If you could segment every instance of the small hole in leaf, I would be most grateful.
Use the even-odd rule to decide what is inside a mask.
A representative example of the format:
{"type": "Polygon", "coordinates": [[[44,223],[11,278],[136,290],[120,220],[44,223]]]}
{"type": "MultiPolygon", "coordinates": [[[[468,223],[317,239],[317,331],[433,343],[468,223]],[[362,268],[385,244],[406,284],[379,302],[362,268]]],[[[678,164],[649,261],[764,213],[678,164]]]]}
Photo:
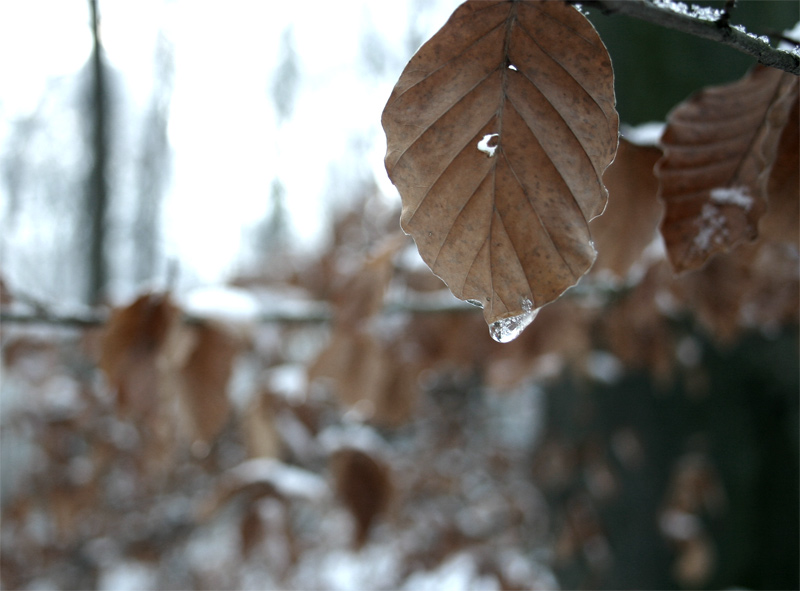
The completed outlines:
{"type": "Polygon", "coordinates": [[[512,64],[508,64],[508,69],[516,71],[518,70],[517,67],[512,64]]]}

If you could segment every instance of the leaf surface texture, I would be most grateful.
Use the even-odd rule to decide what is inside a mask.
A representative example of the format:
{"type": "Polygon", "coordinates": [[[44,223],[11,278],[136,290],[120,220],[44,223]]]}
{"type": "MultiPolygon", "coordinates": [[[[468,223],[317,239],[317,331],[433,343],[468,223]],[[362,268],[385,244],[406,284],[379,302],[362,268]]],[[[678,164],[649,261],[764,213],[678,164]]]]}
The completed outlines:
{"type": "Polygon", "coordinates": [[[573,7],[560,2],[501,2],[469,1],[458,7],[446,24],[409,61],[387,103],[381,120],[387,136],[386,170],[402,197],[401,227],[414,238],[422,258],[458,298],[480,302],[488,324],[526,314],[557,298],[587,271],[595,257],[587,222],[604,211],[607,194],[601,176],[615,155],[619,119],[614,106],[613,75],[607,51],[589,21],[573,7]]]}
{"type": "Polygon", "coordinates": [[[668,116],[667,127],[661,140],[664,155],[656,167],[660,196],[666,207],[661,229],[673,268],[678,272],[699,268],[715,253],[727,251],[742,240],[754,240],[758,235],[759,221],[767,207],[769,175],[776,158],[777,147],[792,107],[798,100],[798,79],[793,75],[763,66],[758,66],[742,79],[730,84],[706,88],[679,105],[668,116]]]}

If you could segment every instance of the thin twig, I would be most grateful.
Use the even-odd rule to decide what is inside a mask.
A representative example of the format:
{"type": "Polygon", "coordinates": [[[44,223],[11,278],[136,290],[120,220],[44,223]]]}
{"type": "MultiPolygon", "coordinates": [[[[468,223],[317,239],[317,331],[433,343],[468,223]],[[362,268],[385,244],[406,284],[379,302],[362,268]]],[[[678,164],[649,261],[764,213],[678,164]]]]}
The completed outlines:
{"type": "MultiPolygon", "coordinates": [[[[0,324],[31,325],[44,325],[79,328],[101,327],[108,321],[109,315],[107,311],[98,309],[60,314],[40,309],[25,311],[14,311],[4,308],[0,313],[0,324]]],[[[319,324],[331,322],[334,316],[329,306],[322,302],[298,310],[276,308],[264,310],[247,321],[254,324],[319,324]]],[[[400,313],[419,314],[459,313],[475,311],[475,307],[460,301],[444,302],[421,299],[414,302],[388,301],[384,307],[383,314],[396,314],[400,313]]],[[[212,314],[205,316],[187,313],[183,319],[190,324],[201,324],[217,318],[225,320],[224,313],[218,315],[212,314]]]]}
{"type": "Polygon", "coordinates": [[[766,42],[761,40],[731,26],[725,17],[715,21],[705,20],[661,6],[649,0],[567,0],[567,2],[581,4],[586,7],[596,8],[608,15],[620,14],[657,25],[721,43],[756,58],[759,63],[800,76],[800,56],[780,49],[773,48],[766,42]]]}

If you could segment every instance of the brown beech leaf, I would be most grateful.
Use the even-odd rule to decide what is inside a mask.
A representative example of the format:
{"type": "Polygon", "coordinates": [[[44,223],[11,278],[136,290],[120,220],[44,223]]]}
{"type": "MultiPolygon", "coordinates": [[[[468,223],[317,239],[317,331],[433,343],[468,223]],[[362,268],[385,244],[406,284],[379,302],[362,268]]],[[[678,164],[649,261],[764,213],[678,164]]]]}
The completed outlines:
{"type": "Polygon", "coordinates": [[[660,195],[667,208],[661,228],[673,268],[678,272],[701,267],[714,253],[728,250],[742,240],[754,240],[758,234],[758,223],[767,206],[767,185],[781,135],[793,104],[797,101],[798,79],[793,75],[763,66],[758,66],[744,78],[731,84],[707,88],[686,100],[671,112],[661,141],[665,154],[656,167],[660,195]]]}
{"type": "Polygon", "coordinates": [[[168,476],[175,460],[177,447],[190,428],[180,395],[182,384],[180,372],[195,345],[194,337],[183,322],[181,309],[175,305],[168,294],[149,293],[141,296],[128,306],[113,310],[102,338],[102,352],[99,363],[116,395],[116,409],[121,417],[134,420],[142,436],[142,443],[137,458],[153,485],[168,476]]]}
{"type": "Polygon", "coordinates": [[[368,421],[385,426],[397,426],[407,421],[415,408],[419,392],[417,381],[419,368],[394,350],[367,332],[338,329],[333,332],[330,343],[311,364],[308,374],[311,380],[329,379],[334,392],[343,404],[357,409],[368,421]]]}
{"type": "Polygon", "coordinates": [[[734,343],[743,329],[757,328],[769,334],[783,326],[796,325],[800,308],[800,280],[797,262],[797,247],[769,240],[765,238],[753,244],[743,244],[733,252],[720,254],[712,259],[699,271],[683,275],[673,282],[672,287],[675,296],[686,303],[702,326],[711,333],[716,341],[721,344],[734,343]]]}
{"type": "Polygon", "coordinates": [[[800,239],[800,101],[795,101],[779,143],[777,156],[771,172],[768,188],[769,200],[768,210],[761,220],[759,231],[764,238],[778,242],[783,242],[798,246],[800,239]]]}
{"type": "Polygon", "coordinates": [[[230,404],[227,392],[227,387],[233,368],[233,362],[243,347],[243,339],[222,325],[209,321],[194,327],[195,345],[181,371],[184,399],[191,417],[194,437],[206,443],[212,443],[227,421],[230,413],[230,404]]]}
{"type": "Polygon", "coordinates": [[[537,309],[557,298],[589,269],[595,257],[587,222],[603,212],[607,194],[600,177],[615,155],[619,120],[614,105],[613,75],[608,53],[590,22],[573,7],[556,1],[507,2],[469,1],[459,6],[445,25],[410,60],[388,100],[381,120],[387,136],[386,170],[402,197],[401,227],[414,238],[422,258],[458,298],[480,304],[495,340],[513,340],[532,319],[537,309]]]}
{"type": "Polygon", "coordinates": [[[657,235],[658,227],[663,211],[663,206],[657,198],[658,185],[652,169],[663,153],[656,146],[643,146],[631,143],[622,136],[615,160],[603,177],[609,193],[609,203],[603,215],[593,220],[590,225],[592,235],[598,254],[591,273],[605,271],[620,279],[624,279],[633,266],[641,257],[643,251],[657,235]]]}
{"type": "Polygon", "coordinates": [[[181,311],[166,294],[153,293],[140,296],[131,305],[113,310],[102,340],[102,352],[99,363],[109,382],[117,391],[118,410],[124,414],[130,414],[137,419],[152,411],[159,403],[158,391],[165,371],[176,370],[182,360],[170,364],[173,356],[169,352],[174,348],[171,344],[183,340],[177,337],[181,329],[181,311]]]}
{"type": "Polygon", "coordinates": [[[356,327],[369,320],[383,308],[384,296],[393,275],[393,259],[407,243],[408,237],[397,231],[382,240],[356,273],[347,278],[332,297],[335,310],[335,321],[338,326],[356,327]]]}

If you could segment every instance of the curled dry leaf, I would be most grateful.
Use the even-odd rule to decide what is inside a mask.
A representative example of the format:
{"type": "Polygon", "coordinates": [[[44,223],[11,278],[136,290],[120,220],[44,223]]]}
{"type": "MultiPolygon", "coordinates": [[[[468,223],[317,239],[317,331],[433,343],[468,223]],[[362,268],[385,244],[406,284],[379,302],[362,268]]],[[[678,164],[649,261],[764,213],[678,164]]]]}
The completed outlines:
{"type": "Polygon", "coordinates": [[[561,2],[467,2],[462,4],[443,27],[410,60],[388,100],[381,120],[387,136],[386,168],[403,201],[401,225],[414,238],[422,258],[458,298],[481,304],[495,340],[513,340],[532,320],[537,309],[557,298],[587,271],[595,257],[587,222],[604,211],[607,194],[600,177],[615,155],[619,121],[614,105],[613,76],[609,55],[591,23],[579,11],[561,2]]]}
{"type": "Polygon", "coordinates": [[[754,240],[758,234],[758,223],[767,206],[767,185],[781,135],[793,104],[797,101],[798,79],[793,75],[759,65],[744,78],[731,84],[707,88],[688,99],[669,114],[667,127],[661,141],[665,154],[656,167],[660,194],[667,208],[661,229],[672,265],[677,272],[701,267],[714,253],[728,250],[741,240],[754,240]]]}

